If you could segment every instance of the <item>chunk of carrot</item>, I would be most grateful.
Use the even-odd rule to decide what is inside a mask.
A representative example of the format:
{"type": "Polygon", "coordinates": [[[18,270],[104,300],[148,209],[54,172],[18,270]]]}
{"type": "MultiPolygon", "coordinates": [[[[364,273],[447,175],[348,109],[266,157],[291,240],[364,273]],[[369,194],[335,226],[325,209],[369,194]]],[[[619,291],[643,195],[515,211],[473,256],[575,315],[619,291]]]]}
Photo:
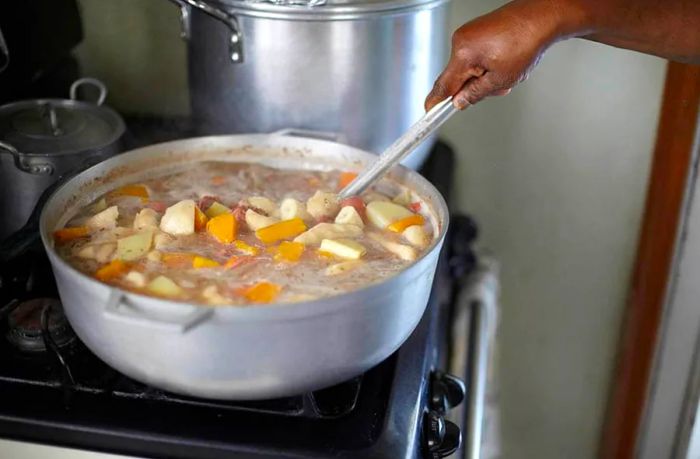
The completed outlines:
{"type": "Polygon", "coordinates": [[[116,259],[103,266],[96,271],[94,275],[97,279],[103,282],[107,282],[115,279],[125,274],[130,268],[130,264],[118,259],[116,259]]]}
{"type": "Polygon", "coordinates": [[[89,232],[89,228],[85,226],[78,227],[68,227],[57,230],[53,232],[54,241],[58,244],[62,244],[81,238],[88,236],[89,232]]]}
{"type": "Polygon", "coordinates": [[[195,232],[199,232],[205,229],[209,219],[205,213],[201,211],[201,209],[197,206],[195,206],[195,217],[194,221],[195,227],[195,232]]]}
{"type": "Polygon", "coordinates": [[[340,190],[344,188],[349,184],[356,178],[358,174],[353,172],[341,172],[339,177],[338,184],[338,189],[340,190]]]}
{"type": "Polygon", "coordinates": [[[390,224],[387,228],[391,231],[399,233],[403,232],[407,227],[415,225],[422,225],[424,222],[424,218],[420,215],[414,215],[401,219],[390,224]]]}
{"type": "Polygon", "coordinates": [[[206,225],[207,232],[220,242],[226,244],[231,243],[236,239],[237,225],[236,219],[233,214],[222,214],[210,219],[206,225]]]}
{"type": "Polygon", "coordinates": [[[279,262],[283,261],[292,262],[297,262],[300,258],[304,251],[305,245],[301,243],[297,242],[284,241],[277,247],[277,251],[274,255],[274,260],[279,262]]]}
{"type": "Polygon", "coordinates": [[[269,303],[275,300],[281,290],[281,286],[269,282],[263,281],[242,289],[238,292],[249,301],[256,303],[269,303]]]}
{"type": "Polygon", "coordinates": [[[289,239],[295,237],[304,232],[307,228],[304,222],[301,218],[292,218],[294,219],[285,220],[278,222],[266,227],[258,229],[255,233],[258,239],[267,244],[271,244],[284,239],[289,239]]]}

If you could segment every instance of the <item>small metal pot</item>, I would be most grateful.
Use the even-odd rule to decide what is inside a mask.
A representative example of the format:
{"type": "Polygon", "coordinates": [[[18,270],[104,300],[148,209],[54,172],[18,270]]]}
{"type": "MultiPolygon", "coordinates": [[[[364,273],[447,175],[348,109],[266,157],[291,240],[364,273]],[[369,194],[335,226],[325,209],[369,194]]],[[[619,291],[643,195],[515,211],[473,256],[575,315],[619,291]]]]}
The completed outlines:
{"type": "Polygon", "coordinates": [[[14,102],[0,107],[0,183],[2,189],[0,193],[0,241],[19,229],[27,220],[43,191],[61,175],[69,170],[84,169],[113,155],[119,151],[125,128],[123,120],[114,110],[102,105],[108,91],[99,80],[84,78],[74,82],[70,89],[70,99],[39,99],[14,102]],[[77,91],[81,85],[93,85],[100,91],[95,103],[77,100],[77,91]]]}

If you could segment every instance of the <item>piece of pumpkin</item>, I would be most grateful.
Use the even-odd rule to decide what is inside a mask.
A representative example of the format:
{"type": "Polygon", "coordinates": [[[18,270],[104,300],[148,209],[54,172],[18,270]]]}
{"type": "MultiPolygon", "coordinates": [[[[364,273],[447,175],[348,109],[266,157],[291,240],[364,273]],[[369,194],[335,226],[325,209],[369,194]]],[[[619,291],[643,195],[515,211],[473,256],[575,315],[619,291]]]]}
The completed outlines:
{"type": "Polygon", "coordinates": [[[192,267],[197,269],[202,268],[210,268],[219,267],[220,263],[212,259],[205,257],[199,256],[195,256],[192,261],[192,267]]]}
{"type": "Polygon", "coordinates": [[[64,244],[71,241],[88,236],[89,232],[89,228],[85,226],[81,226],[77,227],[68,227],[57,230],[53,232],[54,241],[58,244],[64,244]]]}
{"type": "Polygon", "coordinates": [[[276,252],[274,255],[274,260],[278,262],[284,261],[291,262],[297,262],[300,258],[304,251],[305,246],[302,243],[286,241],[282,241],[277,248],[276,252]]]}
{"type": "Polygon", "coordinates": [[[236,239],[237,225],[235,217],[231,214],[221,214],[211,219],[206,225],[207,232],[220,242],[227,244],[231,243],[236,239]]]}
{"type": "Polygon", "coordinates": [[[258,255],[259,251],[259,247],[252,246],[241,240],[235,240],[233,243],[236,248],[241,251],[249,255],[253,256],[258,255]]]}
{"type": "Polygon", "coordinates": [[[351,183],[357,176],[359,174],[352,172],[341,172],[339,177],[338,184],[338,189],[341,190],[351,183]]]}
{"type": "Polygon", "coordinates": [[[425,219],[420,215],[412,215],[412,216],[398,220],[388,225],[387,229],[393,232],[400,233],[404,231],[408,227],[416,225],[423,225],[425,219]]]}
{"type": "Polygon", "coordinates": [[[259,303],[269,303],[275,300],[281,290],[281,286],[268,282],[264,281],[242,289],[238,292],[250,302],[259,303]]]}
{"type": "Polygon", "coordinates": [[[96,271],[94,275],[97,279],[103,282],[107,282],[122,276],[130,270],[130,264],[118,259],[116,259],[103,266],[96,271]]]}
{"type": "Polygon", "coordinates": [[[258,229],[255,233],[258,239],[267,244],[271,244],[281,240],[293,238],[304,232],[307,228],[305,222],[300,218],[293,218],[295,219],[286,220],[275,223],[269,226],[258,229]]]}
{"type": "Polygon", "coordinates": [[[108,194],[109,197],[132,196],[142,198],[142,200],[149,198],[149,193],[147,188],[143,185],[136,184],[134,185],[127,185],[114,190],[108,194]]]}

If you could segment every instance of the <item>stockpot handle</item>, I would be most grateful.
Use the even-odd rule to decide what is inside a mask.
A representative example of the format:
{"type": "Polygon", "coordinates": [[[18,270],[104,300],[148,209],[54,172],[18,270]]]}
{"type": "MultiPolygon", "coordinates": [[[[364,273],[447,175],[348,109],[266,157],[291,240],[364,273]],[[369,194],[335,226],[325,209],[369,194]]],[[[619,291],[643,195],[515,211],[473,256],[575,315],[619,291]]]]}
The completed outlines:
{"type": "Polygon", "coordinates": [[[9,50],[3,35],[2,30],[0,30],[0,73],[6,69],[9,64],[10,60],[10,55],[9,50]]]}
{"type": "Polygon", "coordinates": [[[102,105],[106,98],[108,92],[105,84],[101,81],[95,78],[85,77],[77,80],[72,84],[69,91],[70,99],[74,100],[78,100],[77,92],[80,87],[84,85],[90,85],[95,87],[99,90],[98,96],[94,104],[98,106],[102,105]]]}
{"type": "Polygon", "coordinates": [[[163,330],[169,332],[182,334],[201,324],[211,317],[213,313],[213,308],[204,306],[185,305],[174,307],[180,309],[174,314],[168,312],[168,318],[163,317],[167,314],[155,315],[157,314],[150,314],[130,303],[121,291],[113,288],[103,313],[107,319],[145,327],[163,330]]]}
{"type": "Polygon", "coordinates": [[[53,166],[49,163],[42,163],[29,160],[26,156],[19,151],[12,145],[6,142],[0,141],[0,153],[4,153],[12,155],[14,162],[16,168],[24,172],[35,175],[52,175],[54,171],[53,166]]]}
{"type": "Polygon", "coordinates": [[[181,37],[187,41],[190,37],[191,31],[190,24],[191,8],[193,7],[218,20],[226,25],[230,31],[229,44],[229,57],[232,62],[241,64],[244,60],[242,31],[236,17],[219,8],[213,6],[202,0],[169,0],[180,8],[181,32],[181,37]]]}
{"type": "Polygon", "coordinates": [[[345,134],[339,133],[304,129],[298,128],[285,128],[271,133],[271,135],[282,136],[301,137],[305,137],[331,141],[345,144],[346,140],[345,134]]]}

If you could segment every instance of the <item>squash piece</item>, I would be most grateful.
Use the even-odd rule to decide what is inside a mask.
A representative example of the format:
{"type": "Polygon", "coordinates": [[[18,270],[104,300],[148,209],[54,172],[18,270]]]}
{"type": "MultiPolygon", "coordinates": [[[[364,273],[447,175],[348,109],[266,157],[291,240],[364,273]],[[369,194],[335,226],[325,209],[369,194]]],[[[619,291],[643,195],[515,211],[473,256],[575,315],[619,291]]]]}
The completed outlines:
{"type": "Polygon", "coordinates": [[[387,229],[393,232],[401,233],[407,228],[411,226],[424,224],[424,218],[420,215],[412,215],[412,216],[398,220],[388,225],[387,229]]]}
{"type": "Polygon", "coordinates": [[[192,261],[192,267],[197,269],[202,268],[210,268],[219,267],[220,263],[212,259],[200,256],[195,256],[192,261]]]}
{"type": "Polygon", "coordinates": [[[111,198],[125,196],[132,196],[142,198],[142,200],[149,198],[149,193],[147,188],[143,185],[135,184],[137,185],[127,185],[112,191],[107,196],[111,198]]]}
{"type": "Polygon", "coordinates": [[[161,220],[160,225],[160,229],[164,232],[173,235],[186,235],[193,234],[195,230],[195,204],[193,200],[183,200],[167,208],[164,215],[161,220]]]}
{"type": "Polygon", "coordinates": [[[237,223],[233,214],[228,213],[219,215],[211,219],[206,225],[206,231],[221,243],[230,244],[236,239],[237,223]]]}
{"type": "Polygon", "coordinates": [[[64,244],[71,241],[89,236],[89,228],[85,226],[80,226],[78,227],[68,227],[54,231],[53,235],[54,241],[58,244],[64,244]]]}
{"type": "Polygon", "coordinates": [[[258,229],[255,233],[257,238],[263,242],[269,244],[285,239],[293,238],[306,231],[307,227],[303,220],[299,218],[286,220],[275,223],[269,226],[258,229]]]}
{"type": "Polygon", "coordinates": [[[372,201],[367,206],[366,211],[368,220],[376,227],[383,229],[396,221],[415,215],[404,207],[394,203],[386,201],[372,201]]]}
{"type": "Polygon", "coordinates": [[[153,237],[153,230],[146,230],[136,234],[117,240],[117,249],[116,258],[123,260],[130,261],[138,259],[147,254],[151,249],[153,237]]]}
{"type": "Polygon", "coordinates": [[[209,219],[204,212],[201,211],[198,206],[195,205],[194,213],[195,212],[194,218],[194,222],[195,232],[199,232],[205,229],[209,219]]]}
{"type": "Polygon", "coordinates": [[[253,256],[258,255],[260,250],[258,247],[252,246],[248,244],[241,240],[236,240],[233,242],[235,247],[239,250],[249,255],[253,256]]]}
{"type": "Polygon", "coordinates": [[[275,300],[281,290],[281,286],[269,282],[263,281],[246,288],[239,290],[240,294],[245,297],[248,301],[256,303],[269,303],[275,300]]]}
{"type": "Polygon", "coordinates": [[[303,253],[305,247],[304,244],[296,242],[282,241],[276,251],[274,256],[274,260],[278,262],[284,261],[291,262],[297,262],[300,258],[303,253]]]}
{"type": "Polygon", "coordinates": [[[342,190],[343,189],[353,181],[358,175],[357,173],[351,172],[341,172],[339,177],[338,184],[338,190],[342,190]]]}
{"type": "Polygon", "coordinates": [[[107,282],[115,279],[122,276],[130,269],[130,265],[121,260],[117,259],[103,266],[95,272],[94,277],[103,282],[107,282]]]}
{"type": "Polygon", "coordinates": [[[335,256],[346,259],[356,260],[366,253],[366,248],[358,242],[347,239],[324,239],[321,243],[320,250],[333,254],[335,256]]]}
{"type": "Polygon", "coordinates": [[[146,288],[152,293],[159,296],[168,297],[175,297],[179,296],[182,292],[182,288],[169,278],[165,276],[161,275],[154,279],[148,284],[146,288]]]}
{"type": "Polygon", "coordinates": [[[206,209],[205,214],[210,219],[226,213],[231,213],[231,209],[216,201],[215,201],[206,209]]]}

